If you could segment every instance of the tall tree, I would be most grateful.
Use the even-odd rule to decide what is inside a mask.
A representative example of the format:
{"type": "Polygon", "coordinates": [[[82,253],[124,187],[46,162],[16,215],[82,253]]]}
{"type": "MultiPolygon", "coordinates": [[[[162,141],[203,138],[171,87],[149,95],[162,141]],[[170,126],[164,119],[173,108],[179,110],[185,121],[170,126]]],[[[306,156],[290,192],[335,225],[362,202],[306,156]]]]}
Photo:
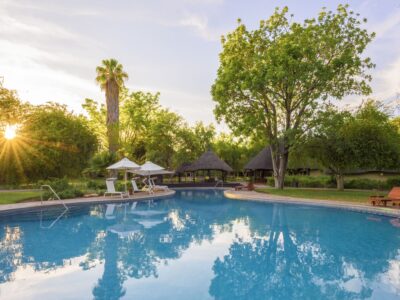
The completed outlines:
{"type": "Polygon", "coordinates": [[[96,68],[97,75],[96,80],[103,91],[105,91],[107,111],[107,129],[108,147],[110,153],[117,153],[119,146],[119,94],[120,90],[124,85],[124,81],[128,78],[128,74],[123,71],[123,66],[115,59],[109,59],[107,60],[103,60],[101,65],[96,68]]]}
{"type": "Polygon", "coordinates": [[[248,136],[250,134],[263,134],[271,145],[275,184],[276,188],[283,188],[285,175],[290,149],[300,138],[308,127],[312,126],[316,109],[330,97],[340,98],[349,94],[367,94],[371,91],[368,83],[372,78],[365,72],[374,66],[368,58],[362,58],[363,51],[374,36],[361,27],[366,20],[359,20],[359,15],[348,10],[348,6],[339,5],[336,12],[322,10],[317,18],[306,19],[302,24],[289,20],[287,7],[277,11],[267,20],[261,21],[258,30],[249,30],[240,21],[236,29],[222,38],[223,49],[220,55],[220,64],[215,82],[212,87],[211,93],[217,103],[215,114],[218,120],[225,120],[235,134],[248,136]]]}

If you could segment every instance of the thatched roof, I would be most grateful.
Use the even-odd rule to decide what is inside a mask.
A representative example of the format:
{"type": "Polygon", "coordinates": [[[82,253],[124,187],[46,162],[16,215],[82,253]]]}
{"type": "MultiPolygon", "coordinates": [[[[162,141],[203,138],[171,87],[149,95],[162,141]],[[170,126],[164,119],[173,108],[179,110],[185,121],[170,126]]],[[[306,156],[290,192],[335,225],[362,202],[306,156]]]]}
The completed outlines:
{"type": "Polygon", "coordinates": [[[270,147],[266,147],[261,151],[247,163],[244,167],[245,170],[273,170],[271,152],[270,147]]]}
{"type": "MultiPolygon", "coordinates": [[[[254,157],[244,166],[244,170],[252,170],[250,171],[259,170],[266,170],[271,171],[273,170],[271,150],[270,151],[270,146],[268,146],[262,150],[254,157]]],[[[303,157],[297,158],[293,156],[292,152],[288,163],[288,169],[319,169],[316,163],[312,161],[312,159],[308,157],[303,157]]]]}
{"type": "Polygon", "coordinates": [[[176,174],[184,174],[186,172],[190,172],[190,167],[192,164],[193,163],[185,162],[181,164],[175,171],[176,174]]]}
{"type": "Polygon", "coordinates": [[[233,170],[229,165],[218,157],[213,151],[209,150],[201,155],[199,159],[196,161],[190,166],[188,171],[209,170],[219,170],[227,172],[232,172],[233,170]]]}

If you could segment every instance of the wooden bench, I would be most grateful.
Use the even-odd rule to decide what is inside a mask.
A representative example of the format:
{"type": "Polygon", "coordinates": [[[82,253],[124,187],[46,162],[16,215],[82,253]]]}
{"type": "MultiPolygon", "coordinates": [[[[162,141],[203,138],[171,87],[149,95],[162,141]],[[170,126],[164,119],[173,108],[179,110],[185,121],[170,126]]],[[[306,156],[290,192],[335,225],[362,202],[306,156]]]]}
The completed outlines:
{"type": "Polygon", "coordinates": [[[235,187],[235,191],[239,191],[244,190],[253,191],[254,189],[254,184],[250,183],[246,185],[242,185],[244,184],[235,187]]]}
{"type": "Polygon", "coordinates": [[[393,207],[398,206],[400,207],[400,187],[393,187],[392,189],[387,196],[388,197],[382,196],[370,196],[369,201],[371,205],[375,206],[379,206],[384,205],[382,206],[387,206],[390,201],[393,207]]]}

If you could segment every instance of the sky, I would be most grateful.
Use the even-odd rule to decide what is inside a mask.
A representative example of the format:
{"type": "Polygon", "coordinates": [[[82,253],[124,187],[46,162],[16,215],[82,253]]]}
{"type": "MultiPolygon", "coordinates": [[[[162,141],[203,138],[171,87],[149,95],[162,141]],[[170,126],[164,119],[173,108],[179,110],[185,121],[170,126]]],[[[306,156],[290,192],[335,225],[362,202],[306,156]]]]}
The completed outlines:
{"type": "MultiPolygon", "coordinates": [[[[210,88],[215,79],[218,66],[218,56],[221,49],[220,36],[236,28],[238,17],[250,28],[256,28],[261,19],[267,19],[273,12],[275,7],[287,6],[297,22],[315,16],[323,6],[334,10],[341,1],[321,1],[223,0],[156,0],[150,1],[116,0],[70,0],[66,1],[48,0],[0,0],[0,77],[4,77],[4,87],[17,90],[22,100],[37,104],[53,101],[65,104],[74,112],[81,113],[84,99],[89,98],[104,102],[104,96],[94,79],[96,66],[105,58],[116,58],[130,76],[126,84],[129,89],[161,93],[160,103],[181,115],[191,124],[201,120],[206,123],[215,122],[213,111],[215,105],[210,94],[210,88]]],[[[376,32],[377,36],[364,53],[378,66],[371,72],[373,93],[371,97],[388,102],[395,102],[400,92],[400,0],[365,0],[347,2],[353,10],[368,19],[367,29],[376,32]]],[[[342,101],[342,105],[358,105],[364,98],[359,96],[349,96],[342,101]]],[[[225,125],[217,125],[218,130],[225,130],[225,125]]]]}

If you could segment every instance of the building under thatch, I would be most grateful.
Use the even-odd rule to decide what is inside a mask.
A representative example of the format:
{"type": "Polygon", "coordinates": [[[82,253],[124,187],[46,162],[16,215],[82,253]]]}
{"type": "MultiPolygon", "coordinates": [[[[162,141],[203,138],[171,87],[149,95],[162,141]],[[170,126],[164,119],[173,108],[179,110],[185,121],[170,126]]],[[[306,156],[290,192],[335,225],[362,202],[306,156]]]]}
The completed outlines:
{"type": "Polygon", "coordinates": [[[226,176],[226,174],[233,171],[233,169],[225,162],[216,155],[213,151],[209,150],[201,155],[199,159],[193,163],[192,163],[188,169],[188,171],[194,172],[195,173],[199,171],[207,171],[208,176],[210,177],[210,171],[221,171],[222,173],[222,180],[225,180],[226,176]]]}

